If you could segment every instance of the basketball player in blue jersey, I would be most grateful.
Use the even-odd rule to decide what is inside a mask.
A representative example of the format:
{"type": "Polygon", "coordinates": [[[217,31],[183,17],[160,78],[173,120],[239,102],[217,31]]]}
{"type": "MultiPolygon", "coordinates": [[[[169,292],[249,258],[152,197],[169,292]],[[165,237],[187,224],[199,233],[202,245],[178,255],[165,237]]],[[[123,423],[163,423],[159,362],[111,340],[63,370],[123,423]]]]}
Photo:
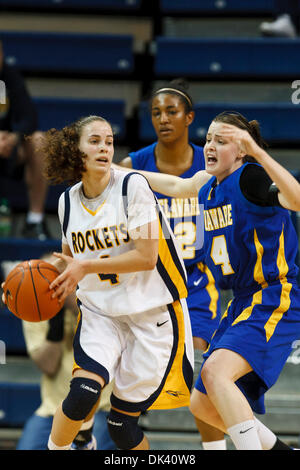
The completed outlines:
{"type": "Polygon", "coordinates": [[[163,188],[165,193],[173,197],[198,195],[199,203],[204,205],[206,261],[216,280],[222,288],[232,288],[234,296],[227,309],[204,357],[205,361],[191,398],[191,410],[194,415],[229,434],[237,450],[291,450],[254,416],[253,412],[264,413],[264,394],[276,381],[292,349],[292,343],[300,338],[300,291],[297,281],[298,268],[295,263],[298,246],[296,233],[288,211],[300,211],[300,183],[265,151],[257,121],[249,121],[239,113],[225,112],[217,116],[210,125],[204,150],[207,172],[199,172],[193,177],[186,180],[172,176],[144,172],[154,190],[159,191],[163,188]]]}
{"type": "MultiPolygon", "coordinates": [[[[187,83],[181,79],[177,79],[153,93],[150,103],[152,123],[157,136],[157,141],[150,145],[132,153],[118,164],[124,167],[176,175],[185,178],[190,178],[197,172],[205,168],[203,148],[192,143],[189,139],[189,126],[193,122],[194,116],[192,99],[187,91],[187,83]]],[[[210,270],[204,263],[203,240],[203,224],[198,204],[197,197],[185,199],[181,197],[175,198],[168,197],[162,193],[156,192],[158,200],[168,218],[171,227],[180,245],[188,276],[188,296],[187,301],[191,321],[195,354],[195,366],[199,363],[199,368],[195,367],[195,375],[197,377],[203,352],[206,350],[212,336],[219,324],[221,315],[220,306],[220,294],[210,270]]],[[[196,418],[196,424],[202,438],[202,445],[205,450],[226,450],[226,443],[223,432],[202,422],[196,418]]]]}
{"type": "Polygon", "coordinates": [[[102,387],[114,380],[110,411],[107,422],[110,434],[118,449],[144,450],[150,446],[138,423],[140,413],[149,409],[170,409],[189,405],[193,374],[193,346],[189,315],[185,299],[187,292],[185,267],[171,229],[145,177],[133,172],[128,174],[111,168],[114,150],[112,129],[107,121],[97,116],[89,116],[59,131],[53,129],[46,133],[43,151],[46,156],[46,176],[53,182],[67,181],[73,184],[60,197],[58,210],[62,229],[62,253],[56,253],[58,267],[62,272],[49,287],[61,302],[72,292],[76,290],[79,312],[78,324],[74,340],[74,365],[70,391],[55,414],[48,444],[49,450],[67,450],[84,422],[90,421],[97,407],[102,387]]]}

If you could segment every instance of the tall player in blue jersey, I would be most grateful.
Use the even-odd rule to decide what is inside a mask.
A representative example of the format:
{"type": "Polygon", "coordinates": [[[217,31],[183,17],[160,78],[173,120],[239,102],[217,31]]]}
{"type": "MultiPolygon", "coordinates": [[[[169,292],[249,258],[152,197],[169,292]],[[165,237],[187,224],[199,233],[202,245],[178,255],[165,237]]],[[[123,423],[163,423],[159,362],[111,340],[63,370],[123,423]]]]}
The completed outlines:
{"type": "MultiPolygon", "coordinates": [[[[132,153],[119,164],[128,168],[171,174],[190,179],[196,172],[205,168],[203,148],[192,143],[189,139],[189,127],[194,118],[192,98],[187,91],[188,87],[185,81],[177,79],[154,92],[150,101],[150,109],[153,126],[158,139],[152,144],[132,153]]],[[[159,201],[167,216],[174,233],[180,245],[188,276],[188,305],[191,320],[196,362],[202,360],[202,354],[206,349],[214,332],[220,323],[220,294],[210,270],[203,262],[203,222],[199,209],[197,197],[168,197],[162,192],[156,192],[159,201]]],[[[223,433],[216,429],[196,419],[197,428],[201,434],[203,448],[209,450],[225,450],[226,444],[223,433]]]]}
{"type": "Polygon", "coordinates": [[[199,172],[190,179],[144,172],[154,190],[158,191],[163,187],[166,194],[186,196],[198,195],[199,202],[204,204],[206,261],[216,280],[222,288],[232,288],[234,296],[227,309],[205,355],[205,361],[191,398],[191,410],[194,415],[229,434],[238,450],[291,450],[254,416],[253,412],[264,413],[264,394],[276,381],[292,349],[292,343],[300,338],[300,290],[297,281],[298,268],[295,263],[298,246],[297,236],[288,211],[300,211],[300,183],[264,150],[257,121],[249,122],[240,113],[226,112],[217,116],[210,125],[204,150],[207,172],[199,172]],[[211,175],[207,182],[203,182],[203,175],[211,175]]]}

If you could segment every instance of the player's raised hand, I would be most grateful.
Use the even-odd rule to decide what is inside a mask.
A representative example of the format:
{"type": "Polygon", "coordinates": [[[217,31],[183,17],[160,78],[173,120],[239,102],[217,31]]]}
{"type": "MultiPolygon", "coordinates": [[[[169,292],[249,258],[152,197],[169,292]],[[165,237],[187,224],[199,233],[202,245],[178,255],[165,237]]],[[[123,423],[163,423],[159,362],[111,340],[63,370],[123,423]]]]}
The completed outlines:
{"type": "Polygon", "coordinates": [[[251,156],[255,158],[261,154],[262,149],[255,141],[252,137],[247,130],[241,129],[233,125],[227,124],[222,125],[222,136],[231,139],[236,142],[239,147],[241,153],[245,155],[251,156]]]}

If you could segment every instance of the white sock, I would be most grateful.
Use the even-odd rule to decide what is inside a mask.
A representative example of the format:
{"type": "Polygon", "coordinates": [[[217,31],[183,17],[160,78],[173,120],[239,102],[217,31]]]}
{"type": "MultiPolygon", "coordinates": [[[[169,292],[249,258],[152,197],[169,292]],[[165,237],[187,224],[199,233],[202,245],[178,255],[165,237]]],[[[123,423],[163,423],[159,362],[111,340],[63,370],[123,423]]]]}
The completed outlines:
{"type": "Polygon", "coordinates": [[[54,441],[51,440],[51,436],[49,436],[48,445],[48,449],[51,450],[69,450],[71,446],[72,443],[69,444],[65,446],[58,446],[52,442],[54,441]]]}
{"type": "Polygon", "coordinates": [[[258,431],[258,433],[262,446],[263,450],[269,450],[273,448],[277,439],[276,435],[261,422],[255,417],[254,416],[256,426],[258,431]]]}
{"type": "Polygon", "coordinates": [[[202,442],[203,450],[226,450],[226,440],[224,439],[222,440],[206,442],[202,442]]]}
{"type": "Polygon", "coordinates": [[[233,442],[237,450],[262,450],[262,446],[259,438],[258,431],[254,419],[252,420],[248,420],[234,425],[227,429],[227,431],[233,442]]]}
{"type": "Polygon", "coordinates": [[[45,214],[41,213],[29,211],[27,214],[27,218],[26,219],[28,223],[32,223],[33,224],[42,222],[44,215],[45,214]]]}

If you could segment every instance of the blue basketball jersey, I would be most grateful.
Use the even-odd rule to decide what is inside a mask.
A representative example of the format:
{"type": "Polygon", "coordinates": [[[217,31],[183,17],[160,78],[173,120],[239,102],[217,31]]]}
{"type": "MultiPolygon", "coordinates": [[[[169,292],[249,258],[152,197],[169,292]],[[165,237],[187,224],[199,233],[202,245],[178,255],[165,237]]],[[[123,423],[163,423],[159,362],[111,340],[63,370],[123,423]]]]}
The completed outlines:
{"type": "MultiPolygon", "coordinates": [[[[210,271],[204,262],[203,239],[204,233],[203,216],[203,212],[199,207],[197,197],[184,199],[185,198],[173,198],[157,192],[155,193],[164,212],[177,239],[187,271],[188,279],[188,296],[187,300],[191,323],[193,336],[202,338],[209,342],[220,321],[221,311],[220,292],[210,271]]],[[[156,165],[155,150],[156,142],[151,145],[129,154],[132,160],[132,166],[136,169],[157,172],[159,171],[156,165]]],[[[205,168],[205,164],[203,152],[203,148],[190,143],[194,151],[194,156],[192,165],[181,177],[186,178],[190,178],[197,172],[205,168]]]]}
{"type": "Polygon", "coordinates": [[[200,203],[204,205],[205,246],[206,262],[219,286],[224,289],[232,289],[235,295],[250,294],[271,284],[285,280],[296,282],[298,268],[295,263],[298,244],[296,232],[291,220],[289,211],[280,207],[262,207],[249,202],[242,194],[239,183],[241,174],[247,163],[216,185],[216,178],[212,177],[204,187],[200,190],[198,198],[200,203]]]}
{"type": "MultiPolygon", "coordinates": [[[[187,267],[195,264],[203,260],[204,255],[202,251],[204,230],[203,225],[203,216],[199,207],[197,197],[191,198],[177,198],[169,197],[163,194],[155,192],[159,202],[166,215],[179,244],[185,264],[187,267]]],[[[131,152],[129,155],[132,161],[132,166],[134,169],[155,172],[159,172],[156,165],[155,152],[156,142],[135,152],[131,152]]],[[[194,156],[192,165],[185,173],[180,176],[183,178],[190,178],[197,172],[205,169],[205,164],[203,148],[191,143],[194,152],[194,156]]]]}
{"type": "MultiPolygon", "coordinates": [[[[236,384],[246,397],[253,410],[258,413],[265,413],[264,394],[276,381],[291,351],[293,341],[298,340],[300,333],[300,292],[296,278],[298,269],[295,263],[298,244],[297,236],[288,210],[278,206],[264,207],[253,204],[244,197],[240,188],[240,177],[247,163],[223,180],[220,184],[216,184],[216,178],[212,177],[199,193],[199,202],[204,204],[206,262],[215,278],[222,288],[233,290],[234,296],[227,308],[204,356],[205,361],[216,350],[226,349],[236,352],[250,364],[253,371],[237,380],[236,384]]],[[[194,387],[201,392],[206,393],[200,373],[194,387]]]]}

